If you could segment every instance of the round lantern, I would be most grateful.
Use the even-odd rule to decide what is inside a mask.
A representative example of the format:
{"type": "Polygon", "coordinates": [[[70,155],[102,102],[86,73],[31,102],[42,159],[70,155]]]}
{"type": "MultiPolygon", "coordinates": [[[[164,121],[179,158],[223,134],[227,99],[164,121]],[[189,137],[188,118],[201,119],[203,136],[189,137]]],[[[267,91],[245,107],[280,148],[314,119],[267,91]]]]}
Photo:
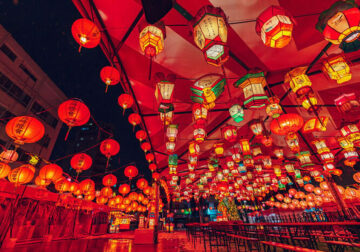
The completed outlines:
{"type": "Polygon", "coordinates": [[[146,154],[151,148],[151,146],[149,142],[145,142],[141,144],[141,148],[146,154]]]}
{"type": "Polygon", "coordinates": [[[266,107],[266,112],[268,116],[273,118],[277,118],[283,113],[282,108],[280,104],[280,99],[278,97],[274,96],[269,98],[269,103],[266,107]]]}
{"type": "Polygon", "coordinates": [[[144,21],[139,26],[139,30],[140,32],[139,37],[139,41],[141,50],[145,53],[145,55],[151,58],[163,51],[164,47],[164,40],[166,36],[165,30],[165,26],[161,21],[154,24],[149,24],[144,21]]]}
{"type": "Polygon", "coordinates": [[[136,186],[140,189],[142,190],[144,188],[148,186],[148,183],[146,179],[142,178],[141,178],[137,180],[136,186]]]}
{"type": "Polygon", "coordinates": [[[55,164],[49,164],[42,167],[39,172],[39,177],[44,180],[48,182],[55,181],[61,177],[63,172],[62,168],[59,166],[55,164]]]}
{"type": "Polygon", "coordinates": [[[244,96],[244,107],[251,109],[257,109],[265,107],[268,102],[268,98],[265,92],[264,88],[267,84],[264,73],[265,72],[251,71],[244,76],[240,79],[235,82],[234,85],[236,88],[240,86],[243,90],[244,96]]]}
{"type": "Polygon", "coordinates": [[[44,188],[51,183],[51,181],[47,181],[43,179],[38,176],[35,178],[35,184],[40,187],[43,188],[44,188]]]}
{"type": "Polygon", "coordinates": [[[0,161],[4,162],[5,163],[10,163],[15,162],[18,158],[19,155],[18,154],[15,150],[3,150],[5,151],[1,152],[0,157],[0,161]]]}
{"type": "Polygon", "coordinates": [[[124,171],[124,175],[130,179],[130,180],[138,175],[138,169],[134,166],[127,166],[124,171]]]}
{"type": "Polygon", "coordinates": [[[294,196],[297,192],[297,190],[293,188],[290,188],[288,192],[289,192],[289,195],[294,196]]]}
{"type": "Polygon", "coordinates": [[[72,192],[74,192],[78,190],[82,191],[80,189],[80,185],[78,183],[74,182],[70,183],[69,191],[72,192]]]}
{"type": "Polygon", "coordinates": [[[141,142],[147,138],[147,133],[143,130],[138,130],[136,133],[136,138],[141,142]]]}
{"type": "Polygon", "coordinates": [[[264,44],[269,47],[276,48],[282,48],[289,44],[292,38],[292,32],[294,24],[293,20],[286,12],[282,7],[278,6],[270,6],[260,14],[256,21],[256,32],[261,38],[264,44]]]}
{"type": "Polygon", "coordinates": [[[104,176],[102,182],[105,187],[110,187],[116,185],[117,181],[117,177],[116,176],[112,174],[107,174],[109,175],[104,176]]]}
{"type": "Polygon", "coordinates": [[[229,142],[232,143],[236,141],[237,139],[237,128],[234,126],[230,125],[223,127],[221,131],[224,139],[229,142]]]}
{"type": "Polygon", "coordinates": [[[108,199],[107,197],[101,196],[96,198],[96,203],[100,205],[103,205],[107,203],[108,199]]]}
{"type": "Polygon", "coordinates": [[[350,73],[350,68],[345,59],[342,55],[338,55],[334,56],[331,56],[324,60],[322,64],[323,65],[322,70],[325,75],[329,77],[329,79],[336,80],[338,84],[342,84],[343,83],[351,80],[352,76],[351,71],[350,73]]]}
{"type": "Polygon", "coordinates": [[[103,141],[102,141],[100,145],[100,152],[107,158],[107,162],[106,167],[108,167],[110,157],[116,155],[120,150],[120,146],[118,142],[112,139],[107,139],[103,141]]]}
{"type": "Polygon", "coordinates": [[[56,182],[55,185],[55,189],[61,193],[62,193],[69,190],[70,188],[70,183],[67,179],[63,179],[61,180],[56,182]]]}
{"type": "Polygon", "coordinates": [[[308,185],[307,183],[304,187],[305,191],[309,192],[313,192],[314,190],[314,186],[313,185],[308,183],[308,185]]]}
{"type": "Polygon", "coordinates": [[[238,123],[244,120],[244,111],[242,107],[238,104],[236,104],[232,105],[229,109],[229,113],[230,115],[236,123],[238,123]]]}
{"type": "Polygon", "coordinates": [[[125,112],[125,110],[129,108],[133,105],[134,101],[132,96],[128,94],[124,93],[126,94],[121,94],[118,98],[118,103],[123,109],[123,115],[125,112]]]}
{"type": "Polygon", "coordinates": [[[79,173],[90,168],[92,164],[92,158],[88,155],[84,153],[77,153],[79,154],[75,154],[71,159],[70,164],[72,168],[76,170],[77,173],[79,173]]]}
{"type": "Polygon", "coordinates": [[[148,155],[147,153],[145,157],[146,159],[149,163],[153,162],[155,158],[154,154],[150,153],[148,153],[148,155]]]}
{"type": "MultiPolygon", "coordinates": [[[[190,98],[193,102],[201,104],[208,110],[214,108],[216,99],[221,95],[224,90],[224,86],[226,85],[226,80],[223,75],[215,74],[208,74],[203,76],[196,80],[190,89],[191,89],[192,94],[190,98]]],[[[194,113],[194,107],[193,110],[194,113]]]]}
{"type": "Polygon", "coordinates": [[[353,177],[354,181],[357,181],[355,182],[360,183],[360,172],[358,172],[354,174],[353,177]]]}
{"type": "Polygon", "coordinates": [[[156,171],[157,168],[156,164],[152,163],[150,164],[149,165],[149,170],[152,172],[156,171]]]}
{"type": "Polygon", "coordinates": [[[141,120],[141,119],[140,115],[136,113],[133,113],[129,115],[128,119],[129,123],[133,125],[133,129],[134,129],[136,125],[140,124],[141,120]]]}
{"type": "Polygon", "coordinates": [[[100,195],[107,198],[111,197],[113,193],[113,190],[109,187],[103,187],[100,192],[100,195]]]}
{"type": "Polygon", "coordinates": [[[58,108],[58,115],[60,120],[66,124],[69,128],[67,133],[65,139],[66,140],[70,131],[72,127],[84,125],[85,124],[89,121],[90,117],[90,112],[88,108],[82,101],[75,99],[69,99],[61,104],[58,108]]]}
{"type": "Polygon", "coordinates": [[[122,203],[123,199],[123,197],[119,195],[118,195],[113,199],[115,199],[115,203],[118,204],[122,203]]]}
{"type": "Polygon", "coordinates": [[[0,162],[0,179],[2,179],[6,177],[7,177],[11,170],[11,167],[7,164],[6,163],[0,162]]]}
{"type": "Polygon", "coordinates": [[[11,170],[12,171],[8,174],[8,178],[10,182],[15,184],[16,186],[22,184],[26,184],[30,182],[33,179],[34,175],[34,171],[29,168],[25,165],[24,165],[11,170]]]}
{"type": "Polygon", "coordinates": [[[22,145],[25,143],[34,143],[38,141],[43,137],[45,133],[45,129],[43,125],[40,121],[33,117],[27,116],[20,116],[12,119],[7,123],[5,129],[6,133],[9,137],[13,139],[16,145],[22,145]]]}
{"type": "Polygon", "coordinates": [[[227,20],[225,14],[221,8],[217,8],[210,5],[206,5],[200,9],[192,21],[194,40],[195,44],[201,49],[204,54],[207,63],[217,66],[219,66],[226,62],[229,56],[229,50],[227,44],[227,20]]]}
{"type": "Polygon", "coordinates": [[[156,181],[160,178],[160,174],[156,172],[155,171],[152,175],[152,178],[156,181]]]}
{"type": "Polygon", "coordinates": [[[119,189],[119,193],[123,195],[124,196],[130,192],[130,186],[127,184],[123,184],[119,187],[118,191],[119,189]]]}
{"type": "Polygon", "coordinates": [[[360,11],[357,5],[354,1],[336,1],[331,7],[320,14],[318,22],[316,25],[316,27],[319,31],[323,33],[325,39],[329,41],[334,44],[340,44],[340,47],[347,51],[345,48],[352,47],[356,50],[359,48],[358,39],[360,35],[360,11]]]}
{"type": "Polygon", "coordinates": [[[107,92],[109,85],[115,85],[119,83],[120,81],[120,74],[118,70],[114,67],[110,66],[106,66],[102,68],[100,72],[100,76],[101,80],[105,83],[106,87],[105,93],[106,92],[107,92]]]}
{"type": "Polygon", "coordinates": [[[93,181],[90,179],[86,179],[82,181],[81,181],[79,185],[80,188],[83,193],[83,194],[88,195],[90,192],[95,191],[95,185],[94,181],[93,181]]]}
{"type": "Polygon", "coordinates": [[[99,29],[93,22],[85,18],[81,18],[81,19],[76,20],[73,24],[71,29],[72,35],[77,43],[80,45],[79,50],[80,53],[81,47],[89,48],[93,48],[97,46],[100,42],[101,36],[99,29]]]}

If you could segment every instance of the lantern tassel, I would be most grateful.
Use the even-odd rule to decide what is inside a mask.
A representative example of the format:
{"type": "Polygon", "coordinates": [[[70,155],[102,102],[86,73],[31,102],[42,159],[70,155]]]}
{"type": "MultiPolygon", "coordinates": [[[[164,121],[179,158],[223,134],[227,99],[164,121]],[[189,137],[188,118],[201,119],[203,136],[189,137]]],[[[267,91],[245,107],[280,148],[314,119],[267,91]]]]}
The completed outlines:
{"type": "Polygon", "coordinates": [[[107,93],[109,85],[106,85],[105,93],[107,93]]]}
{"type": "Polygon", "coordinates": [[[80,44],[78,51],[80,54],[82,46],[80,44]]]}
{"type": "Polygon", "coordinates": [[[127,110],[123,108],[123,117],[125,114],[125,110],[127,110]]]}
{"type": "Polygon", "coordinates": [[[151,80],[151,76],[152,66],[152,56],[150,56],[149,72],[148,80],[151,80]]]}
{"type": "Polygon", "coordinates": [[[106,168],[108,168],[110,157],[111,156],[108,156],[106,166],[106,168]]]}
{"type": "Polygon", "coordinates": [[[65,137],[65,140],[66,142],[69,135],[69,133],[72,127],[70,125],[69,127],[65,137]]]}

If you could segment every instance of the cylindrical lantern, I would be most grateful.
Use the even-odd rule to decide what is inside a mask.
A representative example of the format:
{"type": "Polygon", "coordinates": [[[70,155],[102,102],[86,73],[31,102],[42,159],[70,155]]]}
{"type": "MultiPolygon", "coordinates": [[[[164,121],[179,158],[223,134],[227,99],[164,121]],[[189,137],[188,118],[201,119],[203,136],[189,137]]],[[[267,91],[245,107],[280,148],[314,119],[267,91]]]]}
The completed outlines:
{"type": "Polygon", "coordinates": [[[171,124],[167,127],[166,134],[166,135],[169,141],[171,142],[175,142],[176,140],[176,139],[178,132],[178,125],[176,124],[171,124]]]}
{"type": "Polygon", "coordinates": [[[306,76],[307,67],[297,67],[290,71],[285,75],[284,83],[288,83],[292,91],[298,95],[300,95],[307,94],[310,90],[311,92],[311,86],[312,84],[308,76],[307,74],[306,76]]]}
{"type": "Polygon", "coordinates": [[[336,80],[338,84],[342,84],[343,83],[351,80],[352,76],[351,71],[350,73],[350,68],[345,59],[342,55],[337,55],[335,56],[330,56],[326,59],[323,61],[322,65],[323,65],[322,69],[323,73],[329,77],[329,79],[336,80]]]}

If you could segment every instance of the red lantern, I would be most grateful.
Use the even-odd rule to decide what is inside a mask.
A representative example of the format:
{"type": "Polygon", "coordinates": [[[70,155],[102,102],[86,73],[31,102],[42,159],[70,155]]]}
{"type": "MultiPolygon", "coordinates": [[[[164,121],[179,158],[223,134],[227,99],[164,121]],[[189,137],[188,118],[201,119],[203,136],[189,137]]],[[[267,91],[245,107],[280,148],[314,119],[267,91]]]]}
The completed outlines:
{"type": "Polygon", "coordinates": [[[127,166],[124,171],[124,175],[130,179],[130,180],[138,175],[138,169],[134,166],[127,166]]]}
{"type": "Polygon", "coordinates": [[[258,35],[260,35],[263,42],[266,46],[274,48],[282,48],[289,44],[292,38],[292,32],[294,23],[293,19],[289,16],[283,8],[279,6],[270,6],[264,11],[260,14],[256,21],[256,31],[258,35]]]}
{"type": "Polygon", "coordinates": [[[303,119],[300,115],[292,113],[288,113],[290,114],[284,114],[279,117],[279,118],[272,120],[270,127],[272,132],[275,134],[280,135],[286,135],[289,133],[294,133],[298,131],[302,127],[303,123],[303,119]]]}
{"type": "Polygon", "coordinates": [[[90,112],[88,108],[84,103],[79,100],[75,99],[70,99],[60,104],[60,105],[58,109],[58,115],[60,120],[66,124],[69,128],[69,129],[66,135],[65,140],[66,140],[70,131],[72,127],[84,125],[85,124],[89,121],[90,117],[90,112]]]}
{"type": "Polygon", "coordinates": [[[313,192],[315,187],[311,184],[309,184],[309,183],[304,186],[305,191],[309,192],[313,192]]]}
{"type": "Polygon", "coordinates": [[[262,121],[258,119],[254,119],[249,122],[249,127],[252,132],[255,136],[256,137],[260,136],[262,135],[264,130],[264,126],[262,121]]]}
{"type": "Polygon", "coordinates": [[[214,7],[212,5],[208,5],[201,8],[198,12],[194,18],[192,22],[193,27],[194,41],[197,46],[201,49],[204,54],[207,63],[217,66],[221,65],[227,61],[229,57],[229,50],[227,44],[227,19],[222,9],[214,7]]]}
{"type": "Polygon", "coordinates": [[[118,142],[112,139],[107,139],[103,141],[102,141],[100,145],[100,150],[102,154],[106,156],[107,160],[106,169],[108,166],[110,157],[115,155],[118,154],[119,150],[120,150],[120,146],[118,142]]]}
{"type": "Polygon", "coordinates": [[[63,172],[62,168],[59,166],[55,164],[49,164],[42,167],[39,172],[39,177],[47,182],[55,181],[61,177],[63,172]]]}
{"type": "Polygon", "coordinates": [[[18,154],[15,150],[3,150],[5,151],[1,152],[0,157],[0,161],[7,163],[11,163],[16,161],[17,160],[19,155],[18,154]]]}
{"type": "Polygon", "coordinates": [[[119,188],[119,193],[123,195],[124,196],[130,192],[130,186],[127,184],[122,184],[119,188]]]}
{"type": "Polygon", "coordinates": [[[237,129],[236,127],[232,125],[228,125],[228,126],[223,127],[221,131],[224,139],[231,143],[235,142],[237,139],[237,129]]]}
{"type": "Polygon", "coordinates": [[[0,165],[0,179],[7,177],[11,170],[11,168],[8,164],[4,163],[1,162],[0,165]]]}
{"type": "Polygon", "coordinates": [[[141,148],[146,154],[151,148],[151,146],[149,142],[145,142],[141,144],[141,148]]]}
{"type": "Polygon", "coordinates": [[[33,179],[34,175],[34,171],[29,168],[25,165],[24,165],[11,170],[12,171],[8,174],[8,178],[10,182],[15,184],[16,186],[20,184],[26,184],[30,182],[33,179]]]}
{"type": "Polygon", "coordinates": [[[139,124],[140,124],[141,120],[141,119],[140,115],[136,113],[133,113],[129,115],[128,119],[129,123],[133,125],[133,130],[135,126],[139,124]]]}
{"type": "Polygon", "coordinates": [[[5,129],[6,133],[9,137],[13,139],[16,145],[22,145],[25,143],[34,143],[40,140],[44,136],[45,130],[44,126],[40,121],[33,117],[27,116],[20,116],[12,119],[7,123],[5,129]]]}
{"type": "Polygon", "coordinates": [[[107,92],[109,84],[110,85],[115,85],[119,83],[120,81],[120,74],[118,70],[114,67],[110,66],[106,66],[102,68],[100,72],[100,77],[102,81],[106,84],[106,88],[105,92],[107,92]]]}
{"type": "Polygon", "coordinates": [[[143,130],[138,130],[136,133],[136,138],[141,142],[147,138],[147,133],[143,130]]]}
{"type": "Polygon", "coordinates": [[[51,181],[47,181],[43,179],[38,176],[35,178],[35,184],[40,187],[43,188],[45,188],[47,186],[51,183],[51,181]]]}
{"type": "Polygon", "coordinates": [[[155,171],[152,175],[152,178],[156,181],[160,178],[160,174],[156,172],[155,171]]]}
{"type": "Polygon", "coordinates": [[[150,153],[146,154],[146,157],[145,157],[148,162],[151,163],[153,160],[154,162],[155,156],[153,155],[155,154],[150,153]]]}
{"type": "Polygon", "coordinates": [[[117,177],[112,174],[107,174],[109,175],[104,176],[102,181],[104,186],[106,187],[110,187],[115,185],[117,182],[117,177]]]}
{"type": "Polygon", "coordinates": [[[72,35],[76,41],[80,46],[79,49],[79,53],[81,49],[81,47],[89,48],[93,48],[97,46],[100,42],[101,36],[100,32],[97,26],[91,21],[85,18],[82,18],[77,20],[73,23],[71,31],[72,31],[72,35]]]}
{"type": "Polygon", "coordinates": [[[206,133],[204,128],[202,128],[202,125],[194,124],[195,130],[194,128],[193,135],[194,139],[196,143],[200,144],[200,143],[204,142],[204,141],[206,137],[206,133]]]}
{"type": "Polygon", "coordinates": [[[152,172],[156,171],[157,167],[156,164],[152,163],[150,165],[149,163],[149,168],[151,172],[152,172]]]}
{"type": "Polygon", "coordinates": [[[146,179],[142,178],[138,179],[136,184],[138,188],[142,190],[144,188],[148,186],[148,183],[146,179]]]}
{"type": "Polygon", "coordinates": [[[125,110],[129,108],[133,105],[134,101],[132,96],[128,94],[124,93],[126,94],[121,94],[118,98],[118,103],[123,109],[123,115],[125,112],[125,110]]]}
{"type": "Polygon", "coordinates": [[[79,185],[80,189],[83,193],[84,195],[88,195],[93,191],[95,191],[95,185],[94,181],[93,181],[90,179],[86,179],[82,181],[81,181],[79,185]]]}
{"type": "Polygon", "coordinates": [[[55,189],[61,193],[68,191],[69,191],[71,185],[69,181],[66,179],[61,179],[61,180],[56,182],[55,185],[55,189]]]}
{"type": "Polygon", "coordinates": [[[200,146],[195,142],[193,141],[189,143],[189,148],[188,148],[190,155],[197,155],[195,156],[199,155],[200,151],[200,146]]]}
{"type": "Polygon", "coordinates": [[[70,164],[72,168],[76,170],[77,173],[79,173],[90,168],[92,164],[92,158],[88,155],[84,153],[77,153],[79,154],[75,154],[71,159],[70,164]]]}

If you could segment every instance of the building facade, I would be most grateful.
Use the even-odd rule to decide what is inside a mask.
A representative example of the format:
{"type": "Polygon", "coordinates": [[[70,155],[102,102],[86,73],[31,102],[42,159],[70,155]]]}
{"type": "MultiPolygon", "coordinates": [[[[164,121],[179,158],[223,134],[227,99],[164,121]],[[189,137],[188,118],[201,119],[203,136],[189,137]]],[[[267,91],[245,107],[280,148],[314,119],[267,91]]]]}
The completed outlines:
{"type": "Polygon", "coordinates": [[[63,122],[58,119],[57,112],[57,108],[63,101],[67,99],[63,92],[51,80],[15,40],[10,33],[6,31],[4,27],[0,25],[0,144],[6,148],[11,148],[12,142],[5,132],[5,125],[12,117],[17,116],[28,115],[37,117],[44,125],[45,129],[45,134],[43,138],[36,143],[23,145],[18,150],[19,160],[25,158],[25,153],[28,152],[40,155],[42,158],[49,159],[63,122]]]}

